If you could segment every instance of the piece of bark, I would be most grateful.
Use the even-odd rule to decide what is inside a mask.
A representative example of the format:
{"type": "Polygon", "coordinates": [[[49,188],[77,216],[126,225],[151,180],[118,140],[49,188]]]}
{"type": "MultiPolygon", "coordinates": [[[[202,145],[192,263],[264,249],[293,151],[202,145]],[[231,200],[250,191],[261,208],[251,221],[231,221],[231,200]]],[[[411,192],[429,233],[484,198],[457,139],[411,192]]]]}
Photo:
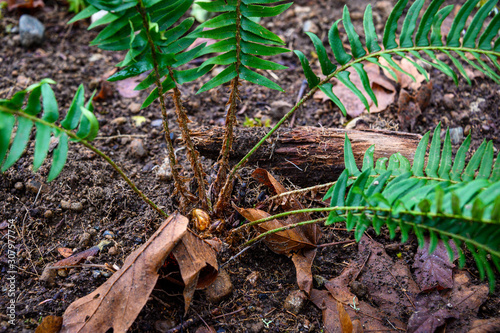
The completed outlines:
{"type": "MultiPolygon", "coordinates": [[[[269,138],[267,142],[258,149],[250,159],[249,163],[286,177],[295,184],[302,186],[309,186],[336,180],[344,168],[344,145],[345,133],[349,137],[357,164],[361,168],[364,153],[371,145],[375,144],[374,160],[383,157],[389,158],[392,154],[399,152],[413,162],[414,153],[421,138],[421,135],[382,130],[369,130],[365,131],[309,127],[281,128],[269,138]]],[[[224,127],[202,127],[191,132],[194,143],[201,155],[213,159],[217,159],[221,146],[224,133],[224,127]]],[[[234,141],[230,161],[236,163],[268,132],[269,128],[257,128],[236,128],[234,141]]]]}

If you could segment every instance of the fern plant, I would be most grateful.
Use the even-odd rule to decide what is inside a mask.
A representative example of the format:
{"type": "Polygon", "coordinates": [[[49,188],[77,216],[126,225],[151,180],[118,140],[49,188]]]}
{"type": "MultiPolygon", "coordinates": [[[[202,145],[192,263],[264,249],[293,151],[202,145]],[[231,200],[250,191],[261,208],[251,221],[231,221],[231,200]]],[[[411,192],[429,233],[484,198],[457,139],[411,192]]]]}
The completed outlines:
{"type": "Polygon", "coordinates": [[[387,70],[397,80],[392,67],[416,80],[411,74],[406,72],[393,60],[394,56],[406,59],[429,81],[429,76],[425,69],[416,61],[418,60],[431,66],[451,77],[458,86],[458,77],[456,72],[460,73],[470,85],[471,81],[459,59],[465,62],[496,82],[500,83],[500,77],[494,70],[500,68],[497,60],[500,55],[500,39],[496,39],[500,26],[500,16],[496,14],[481,34],[486,18],[499,0],[489,0],[477,11],[468,27],[464,30],[468,18],[480,0],[469,0],[461,7],[454,20],[445,41],[443,41],[441,26],[444,20],[452,11],[454,6],[450,5],[440,9],[444,0],[433,0],[424,12],[418,25],[417,21],[422,10],[425,0],[416,0],[409,8],[403,22],[398,41],[396,35],[398,25],[409,0],[400,0],[395,6],[386,23],[382,39],[383,48],[379,45],[373,22],[371,5],[367,6],[364,15],[365,46],[364,47],[351,21],[348,7],[344,7],[343,18],[334,23],[328,33],[328,39],[336,65],[328,58],[327,51],[321,40],[313,33],[307,33],[314,45],[319,58],[322,74],[326,76],[322,81],[312,70],[310,64],[301,51],[294,51],[300,60],[310,88],[320,88],[345,115],[346,111],[344,105],[332,91],[332,84],[327,81],[335,77],[358,97],[369,111],[369,101],[358,86],[353,84],[350,78],[350,72],[346,70],[351,67],[356,71],[362,83],[364,91],[376,105],[378,104],[362,62],[367,61],[387,70]],[[347,52],[343,46],[338,26],[342,20],[352,52],[347,52]],[[456,71],[436,56],[436,52],[440,52],[447,56],[456,68],[456,71]],[[383,58],[391,67],[383,65],[378,59],[383,58]],[[473,59],[468,58],[467,53],[472,55],[473,59]]]}
{"type": "Polygon", "coordinates": [[[211,204],[206,192],[206,185],[205,175],[201,166],[198,152],[194,148],[187,125],[189,121],[182,104],[181,95],[178,85],[195,80],[209,71],[213,67],[207,65],[202,71],[195,68],[183,70],[178,68],[190,61],[204,48],[205,43],[186,51],[186,49],[194,42],[195,38],[184,36],[194,23],[194,18],[187,18],[174,27],[175,23],[183,16],[193,3],[193,0],[177,0],[173,1],[143,0],[114,1],[90,0],[90,6],[72,19],[69,23],[88,17],[100,10],[109,11],[106,15],[92,24],[89,29],[102,25],[107,25],[91,43],[105,50],[128,50],[124,60],[117,64],[122,69],[110,77],[108,81],[116,81],[137,76],[151,70],[151,72],[135,89],[144,90],[154,84],[155,88],[141,106],[146,107],[159,98],[169,158],[176,189],[182,196],[192,201],[196,201],[196,197],[189,193],[185,187],[185,181],[180,177],[170,133],[164,93],[171,90],[177,116],[177,121],[188,150],[188,157],[198,183],[198,192],[201,203],[205,208],[211,209],[211,204]]]}
{"type": "Polygon", "coordinates": [[[196,31],[190,37],[215,39],[220,41],[205,48],[200,52],[199,56],[214,53],[218,54],[206,60],[199,68],[201,72],[208,66],[218,65],[227,66],[219,74],[202,86],[198,93],[203,92],[230,82],[230,92],[227,104],[227,112],[225,126],[225,134],[220,155],[219,168],[214,185],[219,194],[215,207],[215,212],[221,212],[227,205],[232,189],[232,182],[227,181],[228,162],[233,140],[233,129],[235,125],[237,105],[239,98],[239,85],[242,80],[277,90],[283,91],[280,86],[254,70],[281,70],[287,67],[259,57],[276,55],[290,50],[275,45],[284,45],[283,41],[276,35],[251,19],[257,17],[272,17],[280,14],[290,7],[292,3],[283,4],[272,6],[272,4],[280,1],[266,0],[216,0],[211,2],[198,2],[199,6],[207,11],[220,14],[200,25],[196,31]]]}
{"type": "Polygon", "coordinates": [[[125,174],[122,169],[105,154],[90,143],[96,136],[99,129],[99,123],[93,112],[92,100],[94,93],[85,104],[84,97],[85,93],[83,85],[80,85],[64,118],[60,120],[58,104],[50,84],[55,84],[54,80],[44,79],[38,83],[31,85],[27,89],[17,92],[9,99],[0,99],[0,171],[4,172],[15,164],[21,157],[25,151],[31,136],[32,126],[36,127],[33,163],[33,171],[37,172],[46,159],[50,149],[51,138],[57,139],[57,144],[52,154],[52,164],[46,181],[52,181],[60,174],[67,160],[69,141],[77,142],[83,145],[101,157],[114,168],[138,196],[164,217],[168,215],[139,190],[136,186],[125,174]]]}
{"type": "MultiPolygon", "coordinates": [[[[306,221],[262,234],[258,238],[295,226],[326,221],[326,225],[345,221],[348,230],[354,230],[355,240],[359,241],[366,230],[372,226],[378,235],[382,226],[386,226],[390,233],[390,238],[395,238],[397,226],[401,233],[401,243],[407,242],[411,230],[416,234],[420,248],[424,246],[424,233],[430,236],[430,252],[434,251],[439,239],[443,240],[452,262],[454,254],[448,242],[452,239],[458,247],[459,267],[465,266],[465,256],[461,246],[465,244],[472,254],[477,265],[482,280],[487,274],[492,292],[496,283],[492,265],[500,272],[500,158],[494,159],[493,143],[484,141],[466,164],[466,156],[470,146],[471,136],[467,136],[453,160],[449,131],[447,131],[442,150],[440,138],[441,127],[439,124],[434,132],[426,164],[426,153],[429,141],[429,132],[424,135],[415,151],[413,165],[400,153],[374,161],[374,145],[365,152],[361,170],[358,169],[348,137],[346,136],[344,148],[345,169],[333,186],[328,190],[323,199],[330,200],[329,208],[308,209],[283,213],[247,224],[253,225],[277,218],[307,212],[327,212],[328,217],[312,221],[306,221]]],[[[246,244],[252,244],[256,238],[246,244]]]]}

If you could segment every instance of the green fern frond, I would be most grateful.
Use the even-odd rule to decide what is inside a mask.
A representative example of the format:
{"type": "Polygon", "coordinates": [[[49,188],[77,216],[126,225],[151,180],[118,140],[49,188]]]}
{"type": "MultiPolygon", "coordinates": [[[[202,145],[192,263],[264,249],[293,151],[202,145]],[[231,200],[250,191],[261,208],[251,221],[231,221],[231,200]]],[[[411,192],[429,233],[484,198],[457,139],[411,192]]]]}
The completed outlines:
{"type": "Polygon", "coordinates": [[[60,174],[67,160],[68,146],[68,140],[78,140],[91,141],[97,136],[99,126],[96,118],[93,113],[92,98],[84,105],[84,89],[82,84],[78,89],[64,119],[60,120],[60,127],[55,123],[59,118],[58,105],[53,91],[49,85],[56,83],[49,79],[45,79],[40,82],[32,85],[25,90],[19,91],[10,99],[0,99],[0,158],[1,172],[4,172],[15,164],[22,156],[27,146],[34,124],[36,128],[33,168],[34,173],[40,168],[48,154],[51,137],[58,138],[58,143],[53,152],[52,165],[46,181],[52,181],[60,174]],[[37,116],[43,111],[42,117],[37,116]],[[26,106],[23,107],[27,96],[26,106]]]}
{"type": "Polygon", "coordinates": [[[318,37],[311,33],[307,33],[313,43],[320,62],[322,74],[327,76],[322,81],[313,71],[303,52],[294,51],[298,56],[311,89],[321,89],[345,115],[345,107],[332,91],[332,85],[327,81],[335,77],[358,97],[369,111],[369,103],[363,92],[353,84],[349,76],[348,67],[354,67],[366,93],[375,104],[377,104],[368,76],[361,63],[367,61],[387,70],[396,78],[392,69],[381,64],[380,58],[384,59],[391,67],[415,79],[412,75],[406,72],[393,60],[394,55],[405,58],[429,81],[429,75],[417,60],[435,68],[449,76],[458,84],[457,72],[465,78],[470,85],[471,82],[461,62],[461,61],[480,71],[495,82],[500,83],[500,77],[496,70],[500,69],[498,62],[500,55],[500,38],[497,38],[500,27],[500,16],[498,12],[486,26],[487,18],[499,0],[490,0],[484,3],[473,17],[462,38],[462,36],[467,20],[480,0],[468,0],[461,8],[454,19],[449,33],[443,42],[441,27],[443,20],[453,11],[453,4],[440,9],[444,0],[433,0],[425,10],[421,19],[417,22],[424,5],[425,0],[416,0],[403,16],[409,0],[399,0],[386,22],[382,40],[383,49],[379,44],[373,21],[371,4],[366,7],[363,24],[365,36],[365,45],[363,45],[351,21],[347,6],[344,7],[343,18],[333,23],[327,37],[334,57],[333,61],[328,58],[326,48],[318,37]],[[351,49],[349,53],[343,46],[338,26],[342,20],[351,49]],[[448,57],[456,70],[436,56],[436,52],[440,52],[448,57]],[[398,40],[396,36],[398,22],[404,18],[398,40]]]}
{"type": "MultiPolygon", "coordinates": [[[[491,266],[500,263],[500,196],[499,157],[494,162],[493,142],[483,142],[473,155],[469,162],[465,164],[465,158],[470,146],[470,136],[463,142],[453,162],[451,154],[451,139],[447,130],[442,151],[440,137],[441,128],[439,124],[433,134],[426,164],[426,155],[430,132],[424,135],[415,153],[413,165],[399,153],[393,155],[388,159],[379,159],[374,165],[372,147],[366,151],[361,174],[357,167],[349,140],[346,135],[344,156],[346,168],[335,184],[327,193],[324,199],[330,199],[331,210],[327,219],[326,225],[345,220],[348,230],[355,230],[355,236],[358,241],[369,226],[373,226],[378,235],[382,225],[387,225],[391,238],[396,236],[396,227],[400,227],[402,243],[406,241],[410,231],[414,231],[420,244],[424,244],[424,234],[446,241],[450,239],[455,241],[459,248],[463,243],[470,250],[477,264],[481,277],[488,276],[492,290],[495,282],[491,266]],[[491,256],[492,263],[486,258],[487,253],[491,256]]],[[[465,260],[461,260],[459,265],[463,266],[465,260]]]]}
{"type": "MultiPolygon", "coordinates": [[[[98,10],[106,10],[110,12],[91,25],[88,29],[103,25],[106,26],[90,44],[105,50],[128,50],[124,60],[116,65],[122,69],[110,77],[108,81],[116,81],[140,75],[155,68],[155,60],[157,63],[160,77],[165,77],[162,83],[163,92],[173,89],[176,84],[181,84],[195,80],[208,72],[212,67],[208,66],[202,70],[194,69],[180,70],[179,67],[194,59],[206,44],[199,45],[187,51],[185,50],[194,42],[195,38],[184,35],[190,30],[194,22],[194,18],[187,18],[174,27],[173,25],[182,17],[193,4],[194,0],[177,0],[173,1],[141,0],[120,1],[114,2],[98,0],[88,0],[90,6],[72,19],[69,23],[89,17],[98,10]],[[154,58],[148,43],[149,36],[157,49],[157,53],[154,58]],[[144,9],[147,22],[145,25],[140,10],[144,9]]],[[[155,83],[157,74],[153,71],[134,89],[143,91],[155,83]]],[[[158,96],[158,91],[156,87],[143,103],[142,108],[149,106],[158,96]]]]}
{"type": "Polygon", "coordinates": [[[292,3],[273,5],[272,4],[280,1],[266,0],[217,0],[210,2],[199,2],[198,5],[209,12],[221,13],[200,25],[189,37],[215,39],[220,41],[201,50],[198,56],[214,53],[221,53],[205,61],[200,67],[199,71],[205,71],[207,67],[216,65],[227,66],[224,70],[200,88],[198,93],[209,90],[230,81],[236,77],[272,89],[283,91],[276,83],[255,71],[256,69],[265,70],[277,70],[286,69],[286,67],[268,60],[261,59],[262,56],[271,56],[290,51],[289,50],[275,45],[284,45],[283,41],[276,35],[251,19],[257,17],[271,17],[280,14],[290,7],[292,3]]]}

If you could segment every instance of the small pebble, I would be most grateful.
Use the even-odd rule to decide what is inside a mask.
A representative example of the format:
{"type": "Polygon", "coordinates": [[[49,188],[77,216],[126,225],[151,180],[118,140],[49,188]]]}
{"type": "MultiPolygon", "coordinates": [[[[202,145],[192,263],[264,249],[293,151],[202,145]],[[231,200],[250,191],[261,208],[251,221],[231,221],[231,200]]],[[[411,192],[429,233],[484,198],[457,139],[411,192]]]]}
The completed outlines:
{"type": "Polygon", "coordinates": [[[255,286],[260,277],[260,273],[256,271],[253,272],[247,276],[245,280],[251,284],[253,286],[255,286]]]}
{"type": "Polygon", "coordinates": [[[135,114],[140,112],[141,108],[141,104],[133,102],[129,104],[128,108],[130,112],[135,114]]]}
{"type": "Polygon", "coordinates": [[[458,127],[456,128],[451,128],[450,131],[450,136],[451,142],[453,145],[457,145],[461,143],[464,137],[464,130],[462,127],[458,127]]]}
{"type": "Polygon", "coordinates": [[[24,188],[24,184],[21,182],[16,182],[14,186],[15,189],[20,191],[21,190],[24,188]]]}
{"type": "Polygon", "coordinates": [[[20,41],[22,46],[29,47],[37,44],[41,44],[43,42],[45,29],[44,25],[40,21],[34,17],[26,14],[25,14],[20,17],[19,24],[20,41]]]}
{"type": "Polygon", "coordinates": [[[117,255],[119,252],[117,247],[115,246],[113,246],[108,249],[108,254],[109,254],[113,256],[117,255]]]}
{"type": "Polygon", "coordinates": [[[50,210],[46,210],[44,213],[44,217],[47,218],[51,218],[53,216],[53,212],[50,210]]]}
{"type": "Polygon", "coordinates": [[[79,212],[83,210],[83,204],[80,202],[74,202],[76,203],[71,203],[70,206],[70,210],[74,211],[79,212]]]}
{"type": "Polygon", "coordinates": [[[95,228],[89,228],[88,232],[92,237],[96,236],[98,232],[97,231],[95,228]]]}
{"type": "Polygon", "coordinates": [[[121,125],[127,122],[127,118],[123,117],[118,117],[114,119],[111,122],[111,124],[121,125]]]}
{"type": "Polygon", "coordinates": [[[92,238],[90,234],[86,232],[82,233],[79,240],[79,246],[85,247],[86,246],[90,244],[91,238],[92,238]]]}
{"type": "Polygon", "coordinates": [[[113,239],[115,236],[113,232],[108,230],[107,230],[103,233],[103,237],[107,239],[113,239]]]}
{"type": "Polygon", "coordinates": [[[445,94],[443,97],[443,103],[447,109],[453,110],[456,109],[456,100],[453,94],[449,93],[451,94],[445,94]]]}
{"type": "Polygon", "coordinates": [[[215,280],[211,285],[207,287],[206,292],[207,300],[211,303],[217,303],[227,297],[232,293],[233,289],[233,285],[230,278],[229,274],[224,270],[220,270],[219,274],[215,280]]]}
{"type": "Polygon", "coordinates": [[[145,150],[144,145],[142,139],[135,139],[129,144],[129,148],[132,155],[136,157],[141,158],[145,157],[147,155],[147,151],[145,150]]]}
{"type": "Polygon", "coordinates": [[[35,194],[38,194],[42,185],[40,182],[34,180],[30,180],[26,185],[26,189],[31,192],[35,194]]]}
{"type": "Polygon", "coordinates": [[[299,313],[303,307],[307,298],[304,292],[300,290],[295,290],[290,293],[285,300],[284,304],[284,308],[289,311],[295,314],[299,313]]]}
{"type": "Polygon", "coordinates": [[[59,275],[59,276],[64,278],[68,276],[68,272],[67,269],[58,269],[57,271],[57,275],[59,275]]]}
{"type": "Polygon", "coordinates": [[[71,202],[70,201],[62,200],[61,200],[60,204],[62,209],[66,209],[66,210],[70,209],[71,205],[71,202]]]}
{"type": "Polygon", "coordinates": [[[151,126],[154,127],[161,127],[162,125],[162,119],[156,119],[152,121],[151,122],[151,126]]]}

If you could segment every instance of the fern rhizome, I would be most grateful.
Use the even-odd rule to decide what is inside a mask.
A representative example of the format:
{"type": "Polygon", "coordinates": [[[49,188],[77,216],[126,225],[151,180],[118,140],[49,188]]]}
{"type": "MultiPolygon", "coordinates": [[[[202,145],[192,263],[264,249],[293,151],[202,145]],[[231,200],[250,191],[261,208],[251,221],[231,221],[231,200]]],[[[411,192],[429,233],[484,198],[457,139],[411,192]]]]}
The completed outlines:
{"type": "MultiPolygon", "coordinates": [[[[441,25],[454,9],[453,5],[442,7],[444,0],[434,0],[424,9],[425,0],[417,0],[408,7],[408,0],[399,0],[387,20],[380,45],[374,26],[371,5],[367,5],[363,20],[364,44],[353,26],[348,9],[344,7],[343,18],[333,23],[328,33],[329,51],[318,36],[308,32],[318,56],[322,77],[315,74],[305,55],[299,50],[294,51],[302,65],[310,90],[248,153],[242,160],[230,169],[228,157],[231,152],[240,85],[251,83],[279,90],[280,86],[261,74],[263,70],[280,70],[286,67],[263,58],[288,51],[279,37],[253,20],[257,17],[273,17],[285,11],[292,4],[269,0],[219,0],[197,3],[215,16],[194,29],[194,18],[182,19],[194,0],[88,0],[89,5],[69,23],[86,18],[103,9],[108,13],[89,27],[105,26],[91,44],[106,50],[127,51],[125,59],[116,65],[123,68],[108,79],[115,81],[151,72],[135,89],[154,88],[144,102],[143,108],[158,99],[176,191],[188,203],[204,207],[214,215],[223,216],[230,199],[234,177],[255,151],[306,101],[320,88],[345,115],[345,107],[333,92],[330,80],[336,78],[356,95],[369,108],[368,97],[377,105],[377,100],[363,66],[367,62],[373,63],[396,76],[394,71],[403,71],[393,58],[404,58],[429,80],[424,64],[450,76],[457,85],[461,74],[470,85],[464,65],[477,69],[496,82],[500,81],[498,58],[500,54],[500,14],[489,17],[498,0],[489,0],[476,10],[479,0],[468,0],[458,11],[447,35],[443,37],[441,25]],[[209,184],[191,139],[179,86],[200,79],[216,66],[223,66],[223,70],[200,88],[199,93],[224,85],[229,87],[224,141],[221,150],[216,181],[209,184]],[[166,98],[172,98],[177,118],[197,185],[197,196],[189,192],[180,174],[170,135],[166,98]],[[351,66],[360,78],[363,87],[358,87],[349,79],[351,66]],[[199,37],[217,40],[213,45],[193,44],[199,37]],[[342,43],[341,22],[349,42],[350,51],[342,43]],[[188,64],[197,57],[202,59],[202,64],[196,67],[188,64]],[[381,58],[391,66],[383,65],[381,58]]],[[[370,225],[379,233],[382,225],[387,225],[392,237],[399,226],[403,242],[407,240],[409,231],[413,230],[422,245],[424,233],[430,236],[432,252],[439,240],[453,240],[458,246],[465,245],[473,255],[482,278],[487,275],[493,287],[494,280],[493,265],[500,271],[500,162],[495,161],[493,144],[489,142],[481,145],[467,164],[465,157],[470,145],[470,135],[464,142],[453,160],[448,132],[441,151],[439,126],[435,132],[427,155],[429,134],[425,134],[415,153],[413,165],[400,154],[373,162],[373,147],[366,152],[361,170],[357,168],[347,137],[345,147],[346,169],[325,196],[331,207],[306,210],[328,213],[328,217],[298,224],[345,221],[349,229],[354,229],[357,240],[370,225]]],[[[4,172],[17,162],[26,148],[32,128],[36,126],[34,166],[35,172],[47,157],[50,137],[58,137],[58,145],[53,153],[49,181],[58,176],[67,159],[68,140],[77,141],[103,157],[142,198],[162,215],[168,215],[142,193],[114,162],[90,143],[98,132],[98,123],[92,112],[92,103],[85,104],[83,87],[79,88],[65,118],[58,123],[59,114],[56,99],[50,87],[52,80],[45,80],[0,102],[0,163],[4,172]]],[[[272,219],[298,212],[279,213],[272,219]]],[[[464,253],[460,251],[460,265],[464,264],[464,253]]]]}

